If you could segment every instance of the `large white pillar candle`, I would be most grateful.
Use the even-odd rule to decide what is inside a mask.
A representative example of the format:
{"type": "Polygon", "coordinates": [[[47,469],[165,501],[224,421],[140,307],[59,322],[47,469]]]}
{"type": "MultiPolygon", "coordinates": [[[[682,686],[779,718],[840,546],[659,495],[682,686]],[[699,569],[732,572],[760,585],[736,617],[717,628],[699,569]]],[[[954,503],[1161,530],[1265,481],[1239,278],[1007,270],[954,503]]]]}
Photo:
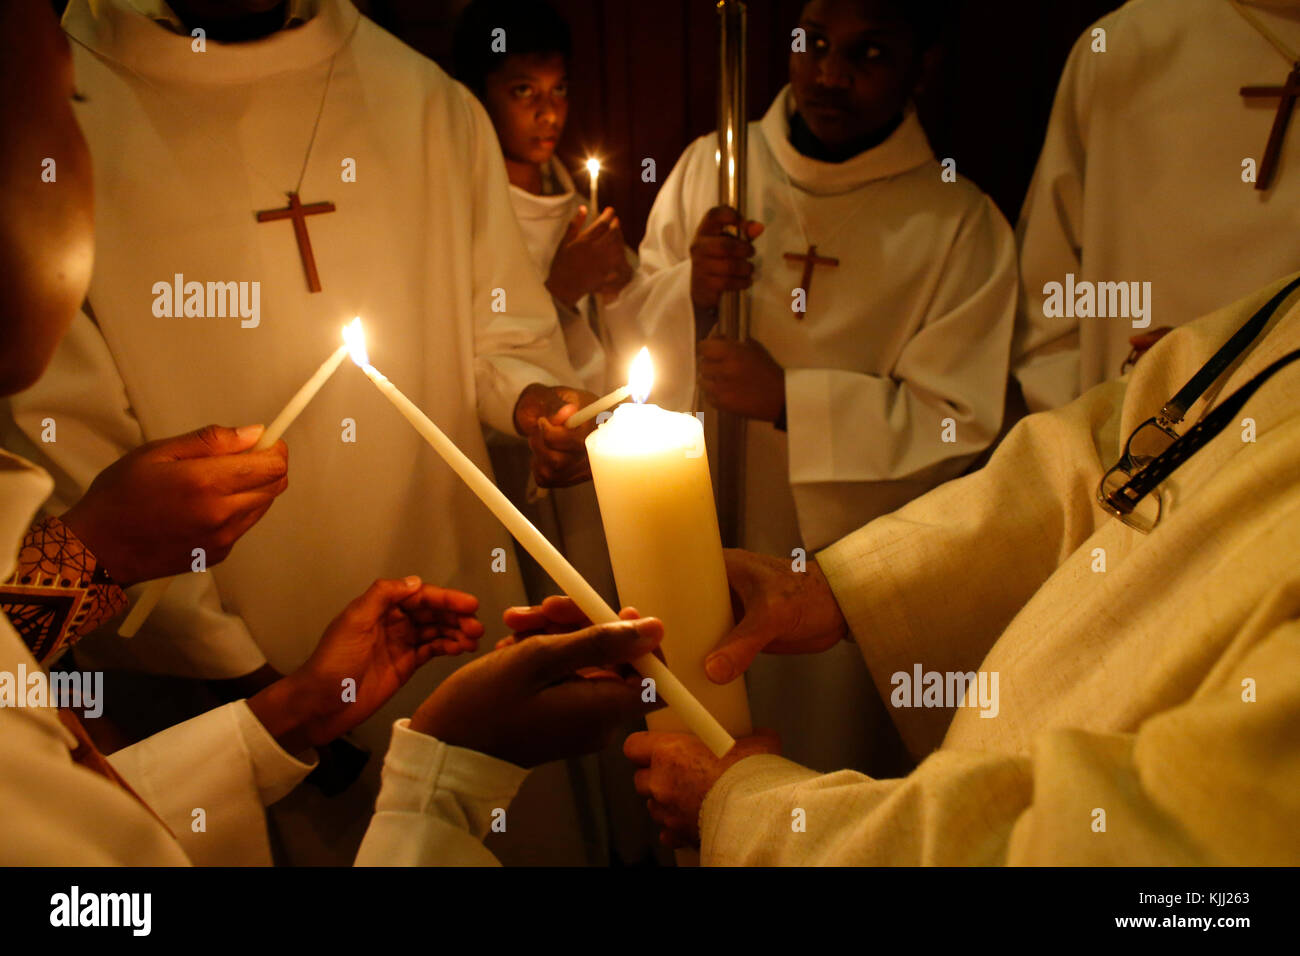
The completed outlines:
{"type": "MultiPolygon", "coordinates": [[[[623,404],[587,440],[588,454],[621,604],[662,619],[666,635],[661,645],[668,667],[732,736],[747,736],[752,730],[744,680],[739,678],[725,685],[714,684],[705,674],[704,659],[733,628],[732,608],[701,422],[692,415],[671,412],[651,404],[623,404]]],[[[686,730],[674,713],[660,710],[646,721],[651,730],[686,730]]]]}

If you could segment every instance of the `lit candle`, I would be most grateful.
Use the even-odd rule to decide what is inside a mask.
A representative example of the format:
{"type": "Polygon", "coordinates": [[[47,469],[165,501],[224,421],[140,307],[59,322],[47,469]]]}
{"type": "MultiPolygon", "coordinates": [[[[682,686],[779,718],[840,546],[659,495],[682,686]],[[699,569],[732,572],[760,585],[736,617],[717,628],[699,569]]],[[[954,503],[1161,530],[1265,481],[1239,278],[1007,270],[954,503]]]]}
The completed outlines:
{"type": "MultiPolygon", "coordinates": [[[[619,622],[619,616],[563,556],[509,500],[483,472],[412,402],[368,362],[363,337],[358,336],[352,350],[353,359],[380,391],[416,429],[470,489],[563,590],[595,624],[619,622]]],[[[671,708],[683,725],[699,737],[716,756],[723,756],[736,742],[702,704],[693,696],[664,663],[652,654],[646,654],[631,663],[645,677],[653,678],[657,695],[671,708]]]]}
{"type": "MultiPolygon", "coordinates": [[[[356,317],[353,322],[343,328],[344,342],[316,371],[265,430],[251,451],[263,451],[273,446],[350,354],[349,335],[360,332],[360,318],[356,317]]],[[[123,637],[133,637],[148,618],[167,590],[175,577],[155,579],[147,585],[127,616],[118,628],[118,634],[123,637]]]]}
{"type": "Polygon", "coordinates": [[[648,373],[654,374],[648,349],[643,347],[633,361],[629,377],[629,385],[621,387],[575,412],[565,423],[568,428],[576,428],[597,416],[602,412],[624,401],[633,395],[631,382],[648,373]]]}
{"type": "MultiPolygon", "coordinates": [[[[664,622],[665,635],[661,648],[668,666],[732,736],[747,736],[752,728],[743,678],[724,685],[714,684],[705,673],[704,660],[733,628],[732,606],[701,422],[695,416],[672,412],[644,403],[650,391],[653,369],[648,363],[636,369],[631,386],[636,403],[622,405],[586,439],[593,478],[621,604],[652,612],[664,622]]],[[[673,713],[661,712],[649,715],[646,722],[652,730],[687,730],[673,713]]]]}
{"type": "Polygon", "coordinates": [[[590,226],[600,214],[598,181],[602,163],[596,158],[588,158],[586,166],[590,179],[590,204],[588,218],[588,226],[590,226]]]}

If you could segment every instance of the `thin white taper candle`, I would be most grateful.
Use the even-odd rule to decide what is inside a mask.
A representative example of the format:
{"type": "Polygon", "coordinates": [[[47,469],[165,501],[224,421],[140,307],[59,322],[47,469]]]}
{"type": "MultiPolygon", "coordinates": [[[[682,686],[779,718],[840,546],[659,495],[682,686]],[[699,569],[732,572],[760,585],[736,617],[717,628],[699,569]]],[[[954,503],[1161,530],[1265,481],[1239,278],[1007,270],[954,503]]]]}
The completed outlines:
{"type": "MultiPolygon", "coordinates": [[[[251,451],[263,451],[274,445],[349,355],[349,345],[345,342],[316,371],[266,429],[251,451]]],[[[128,638],[135,636],[164,595],[176,577],[167,577],[151,581],[144,589],[126,617],[118,628],[118,635],[128,638]]],[[[354,320],[354,327],[359,327],[359,318],[354,320]]]]}
{"type": "Polygon", "coordinates": [[[567,428],[577,428],[594,418],[602,412],[628,399],[631,395],[631,386],[624,386],[582,408],[573,414],[565,423],[567,428]]]}
{"type": "Polygon", "coordinates": [[[599,197],[599,175],[602,167],[598,159],[590,158],[586,164],[590,179],[590,207],[588,211],[587,226],[593,224],[600,214],[599,197]]]}
{"type": "MultiPolygon", "coordinates": [[[[496,486],[422,411],[371,365],[359,363],[365,374],[438,453],[494,515],[593,622],[599,624],[619,622],[619,616],[551,543],[509,500],[496,486]]],[[[656,656],[649,654],[631,662],[639,673],[654,680],[656,692],[694,734],[719,758],[734,746],[735,740],[656,656]]]]}

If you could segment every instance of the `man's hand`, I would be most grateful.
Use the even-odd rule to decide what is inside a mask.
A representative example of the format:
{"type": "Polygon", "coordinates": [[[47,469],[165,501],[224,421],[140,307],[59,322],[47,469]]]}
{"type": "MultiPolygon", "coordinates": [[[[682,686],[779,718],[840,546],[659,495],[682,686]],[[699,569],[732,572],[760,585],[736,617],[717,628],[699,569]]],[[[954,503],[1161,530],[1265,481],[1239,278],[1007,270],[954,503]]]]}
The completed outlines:
{"type": "Polygon", "coordinates": [[[524,767],[600,750],[610,742],[621,724],[659,708],[662,702],[643,703],[640,678],[588,679],[577,673],[590,667],[609,672],[657,648],[663,636],[662,624],[656,619],[647,618],[594,627],[567,634],[541,634],[507,645],[471,662],[446,679],[411,718],[411,729],[434,736],[445,743],[475,750],[524,767]]]}
{"type": "Polygon", "coordinates": [[[688,733],[641,732],[630,735],[624,743],[624,754],[639,768],[633,776],[636,792],[646,798],[650,815],[663,827],[660,837],[662,843],[671,848],[699,846],[699,818],[702,805],[709,791],[726,770],[748,756],[765,753],[780,755],[781,751],[779,737],[772,731],[759,731],[756,735],[738,740],[733,748],[722,758],[716,758],[699,739],[688,733]]]}
{"type": "Polygon", "coordinates": [[[739,604],[736,627],[705,660],[706,674],[715,683],[728,683],[746,670],[760,651],[781,654],[810,654],[825,651],[849,636],[847,624],[824,575],[815,560],[809,560],[805,571],[793,571],[788,560],[729,548],[724,553],[733,600],[739,604]]]}
{"type": "Polygon", "coordinates": [[[265,429],[259,425],[235,429],[213,425],[182,436],[151,442],[129,452],[95,478],[83,497],[61,519],[91,551],[116,583],[123,586],[190,571],[193,548],[202,548],[209,567],[225,559],[236,541],[267,512],[275,498],[287,488],[287,449],[282,441],[266,451],[250,452],[265,429]]]}
{"type": "Polygon", "coordinates": [[[690,247],[691,265],[691,300],[697,312],[716,310],[723,292],[747,289],[752,283],[754,267],[749,260],[756,253],[751,241],[765,229],[761,223],[743,220],[737,211],[725,206],[718,206],[709,210],[702,219],[690,247]]]}
{"type": "Polygon", "coordinates": [[[786,404],[784,370],[759,342],[752,340],[742,342],[711,336],[697,343],[697,377],[702,392],[709,403],[720,410],[760,421],[776,422],[786,404]]]}
{"type": "Polygon", "coordinates": [[[631,280],[633,271],[627,260],[621,226],[612,208],[607,207],[589,227],[585,226],[588,207],[580,206],[553,259],[546,285],[554,297],[572,309],[587,295],[597,292],[617,292],[631,280]]]}
{"type": "Polygon", "coordinates": [[[291,752],[322,745],[352,730],[376,712],[425,663],[434,657],[474,651],[485,629],[475,616],[479,603],[473,595],[423,584],[417,576],[403,579],[375,581],[367,591],[352,602],[330,623],[315,651],[301,668],[249,700],[249,705],[265,726],[291,752]],[[345,695],[344,680],[354,681],[345,695]]]}
{"type": "Polygon", "coordinates": [[[540,487],[563,487],[578,484],[591,478],[585,440],[596,426],[594,420],[572,430],[563,423],[581,407],[596,401],[598,397],[589,392],[568,387],[531,384],[523,391],[516,406],[514,416],[517,431],[528,439],[532,455],[532,468],[535,480],[540,487]]]}

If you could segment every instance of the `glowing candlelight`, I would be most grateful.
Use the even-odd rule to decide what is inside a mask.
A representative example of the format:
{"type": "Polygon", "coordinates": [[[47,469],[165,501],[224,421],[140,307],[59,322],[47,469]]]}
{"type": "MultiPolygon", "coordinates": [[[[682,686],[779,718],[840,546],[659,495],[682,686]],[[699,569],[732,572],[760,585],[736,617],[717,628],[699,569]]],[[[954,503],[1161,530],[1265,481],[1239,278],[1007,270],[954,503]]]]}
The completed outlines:
{"type": "Polygon", "coordinates": [[[575,428],[584,424],[604,411],[615,406],[631,397],[638,402],[644,402],[650,393],[653,383],[653,365],[647,348],[643,347],[637,355],[631,366],[629,376],[629,384],[619,388],[577,411],[565,423],[568,428],[575,428]]]}
{"type": "Polygon", "coordinates": [[[600,215],[599,195],[599,176],[601,169],[601,162],[594,157],[587,160],[586,167],[590,180],[590,205],[588,217],[588,226],[600,215]]]}
{"type": "MultiPolygon", "coordinates": [[[[360,334],[360,320],[357,316],[353,321],[344,327],[343,335],[345,341],[315,372],[265,430],[251,451],[263,451],[273,446],[342,364],[349,354],[349,329],[355,334],[360,334]]],[[[123,637],[133,637],[148,618],[167,590],[174,577],[156,579],[148,584],[118,629],[118,634],[123,637]]]]}
{"type": "MultiPolygon", "coordinates": [[[[482,502],[594,623],[615,623],[620,620],[617,614],[564,557],[509,500],[483,472],[412,402],[369,363],[363,336],[359,329],[352,346],[352,358],[379,390],[415,428],[482,502]]],[[[648,653],[631,663],[645,677],[653,678],[657,695],[664,700],[684,726],[699,737],[717,755],[722,757],[736,742],[661,660],[648,653]]]]}
{"type": "MultiPolygon", "coordinates": [[[[645,349],[634,364],[629,384],[635,403],[624,404],[586,439],[592,473],[621,604],[651,611],[664,622],[665,634],[661,647],[666,662],[685,686],[731,734],[742,737],[752,732],[744,679],[718,686],[705,673],[704,660],[733,629],[733,614],[702,425],[695,416],[672,412],[646,402],[653,379],[653,366],[645,349]]],[[[675,713],[649,714],[646,724],[653,730],[687,731],[675,713]]]]}

